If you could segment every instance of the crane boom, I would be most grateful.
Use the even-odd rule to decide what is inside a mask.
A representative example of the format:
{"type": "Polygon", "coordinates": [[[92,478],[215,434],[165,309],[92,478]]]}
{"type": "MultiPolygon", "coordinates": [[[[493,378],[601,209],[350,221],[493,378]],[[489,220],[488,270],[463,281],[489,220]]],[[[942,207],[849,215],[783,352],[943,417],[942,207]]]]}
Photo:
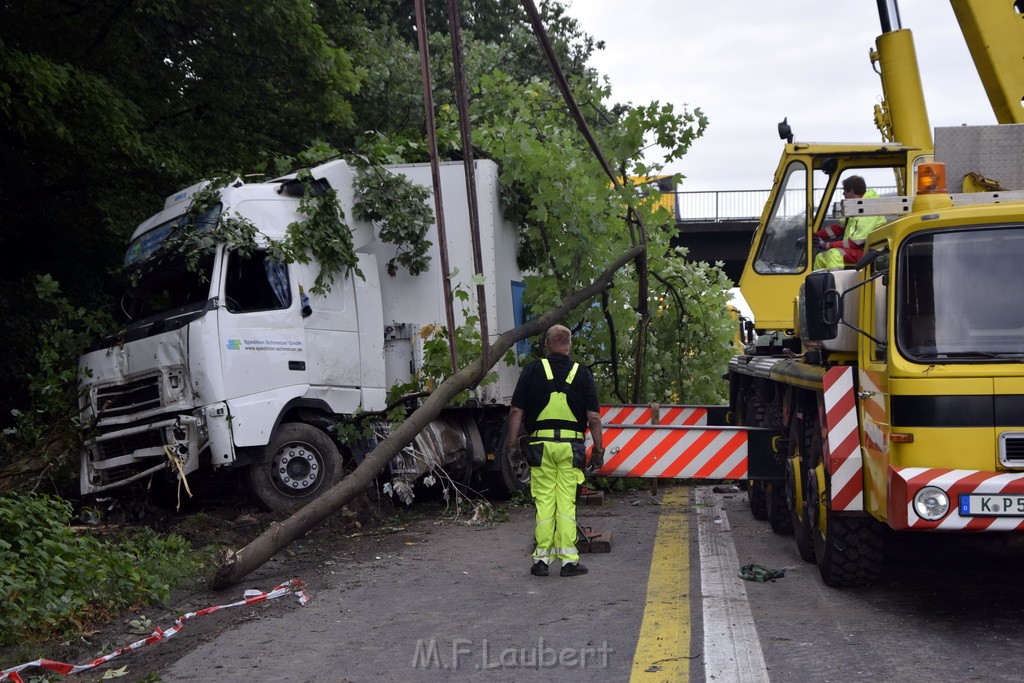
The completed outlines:
{"type": "Polygon", "coordinates": [[[1001,124],[1024,123],[1024,2],[1020,0],[950,0],[953,9],[997,120],[1001,124]]]}

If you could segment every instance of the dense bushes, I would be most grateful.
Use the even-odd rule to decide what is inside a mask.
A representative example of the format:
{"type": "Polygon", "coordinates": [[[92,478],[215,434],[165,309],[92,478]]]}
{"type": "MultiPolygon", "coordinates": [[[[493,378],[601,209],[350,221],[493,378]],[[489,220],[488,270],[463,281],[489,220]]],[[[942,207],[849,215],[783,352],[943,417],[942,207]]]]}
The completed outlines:
{"type": "Polygon", "coordinates": [[[184,538],[174,535],[163,537],[150,530],[137,531],[108,541],[75,531],[68,525],[72,515],[71,506],[63,499],[33,494],[0,496],[0,647],[28,639],[52,637],[76,632],[86,626],[136,605],[169,601],[171,587],[187,576],[198,572],[201,564],[184,538]]]}

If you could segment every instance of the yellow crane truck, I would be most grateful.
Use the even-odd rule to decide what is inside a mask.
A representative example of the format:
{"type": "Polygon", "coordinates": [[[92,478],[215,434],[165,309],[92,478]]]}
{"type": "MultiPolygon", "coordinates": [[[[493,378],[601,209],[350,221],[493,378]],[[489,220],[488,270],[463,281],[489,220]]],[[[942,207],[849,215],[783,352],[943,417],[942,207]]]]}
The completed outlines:
{"type": "Polygon", "coordinates": [[[786,121],[779,133],[788,140],[739,286],[756,319],[758,343],[733,359],[728,371],[732,423],[768,429],[780,473],[750,481],[750,506],[755,517],[767,519],[775,532],[794,535],[801,557],[817,564],[827,585],[866,585],[878,576],[887,539],[908,532],[1024,530],[1024,191],[1024,20],[1011,0],[950,0],[1000,124],[996,126],[930,129],[910,31],[900,28],[895,3],[878,2],[883,29],[870,56],[882,78],[884,98],[874,115],[885,142],[859,145],[795,143],[786,121]],[[831,223],[866,215],[883,215],[887,220],[868,235],[860,262],[842,269],[813,270],[815,232],[831,223]],[[836,202],[843,179],[859,174],[884,197],[836,202]]]}

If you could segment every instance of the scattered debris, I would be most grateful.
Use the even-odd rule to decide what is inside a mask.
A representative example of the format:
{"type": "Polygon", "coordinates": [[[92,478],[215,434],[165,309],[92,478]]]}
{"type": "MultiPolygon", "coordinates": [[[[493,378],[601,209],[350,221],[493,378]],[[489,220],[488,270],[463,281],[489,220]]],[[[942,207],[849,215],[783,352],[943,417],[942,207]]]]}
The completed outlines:
{"type": "Polygon", "coordinates": [[[775,579],[784,577],[786,573],[786,569],[769,569],[760,565],[754,564],[749,564],[742,566],[738,573],[739,578],[749,581],[762,582],[774,581],[775,579]]]}

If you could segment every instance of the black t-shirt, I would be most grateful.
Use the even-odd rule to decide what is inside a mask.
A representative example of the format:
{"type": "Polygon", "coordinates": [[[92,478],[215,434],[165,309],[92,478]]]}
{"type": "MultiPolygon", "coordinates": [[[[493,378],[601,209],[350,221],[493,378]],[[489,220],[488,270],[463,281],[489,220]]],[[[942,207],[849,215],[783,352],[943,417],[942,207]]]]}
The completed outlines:
{"type": "MultiPolygon", "coordinates": [[[[549,383],[540,361],[531,362],[523,370],[512,397],[511,406],[524,410],[524,426],[527,433],[532,433],[536,419],[548,402],[551,391],[561,390],[574,362],[569,356],[558,354],[550,354],[548,358],[555,380],[549,383]]],[[[599,412],[596,389],[591,371],[581,364],[571,385],[565,388],[567,402],[578,423],[578,430],[584,432],[587,424],[586,411],[599,412]]]]}

